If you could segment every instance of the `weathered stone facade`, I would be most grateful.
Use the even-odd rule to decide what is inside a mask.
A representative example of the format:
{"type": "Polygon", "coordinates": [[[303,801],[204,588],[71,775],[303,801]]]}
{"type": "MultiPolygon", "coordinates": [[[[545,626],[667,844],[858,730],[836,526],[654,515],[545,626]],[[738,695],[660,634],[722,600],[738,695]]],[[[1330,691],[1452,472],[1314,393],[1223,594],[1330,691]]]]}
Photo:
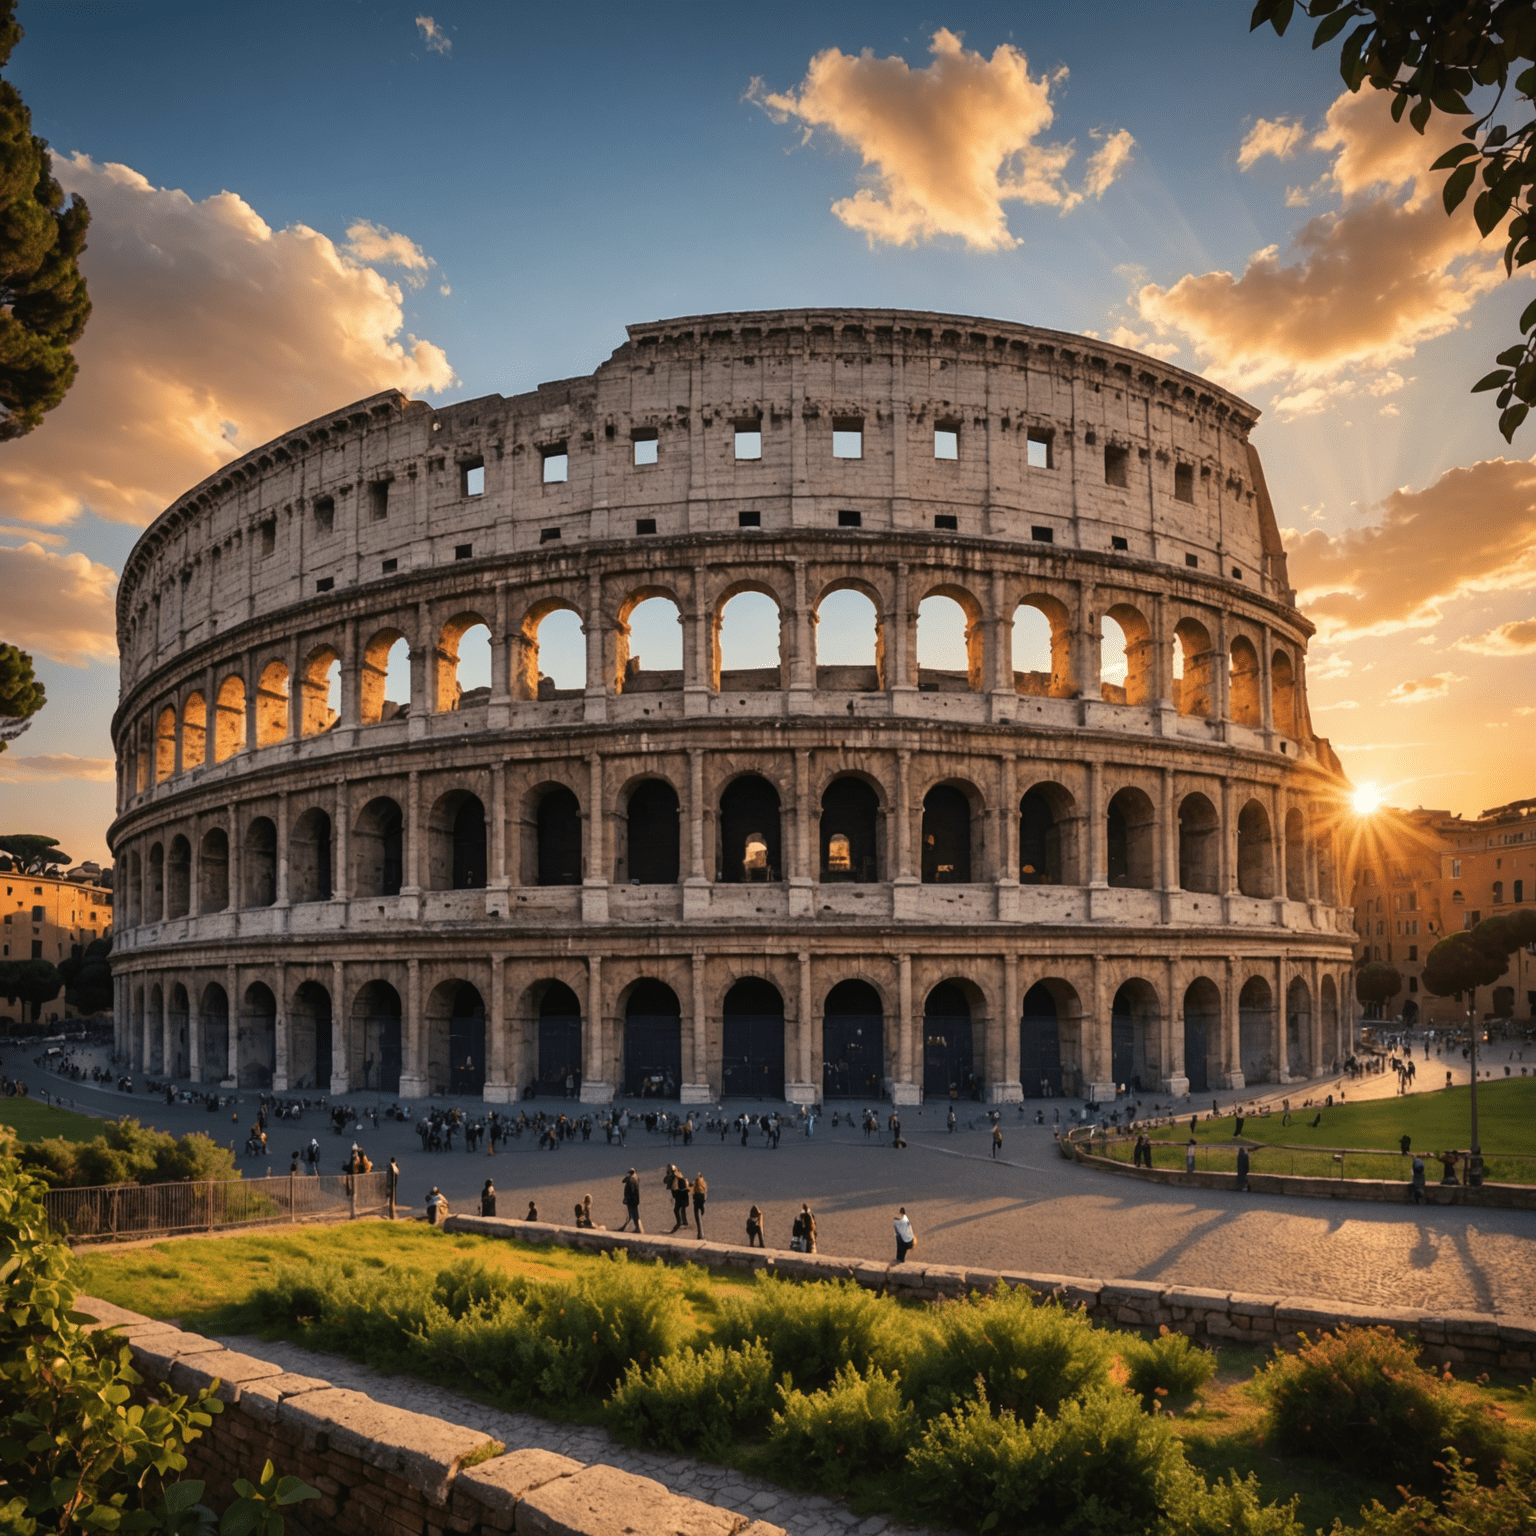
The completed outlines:
{"type": "Polygon", "coordinates": [[[118,1044],[142,1068],[243,1085],[518,1097],[526,1084],[576,1078],[588,1103],[644,1087],[693,1103],[728,1095],[913,1099],[970,1087],[995,1102],[1052,1091],[1107,1094],[1116,1081],[1172,1092],[1315,1073],[1347,1052],[1352,931],[1339,902],[1330,829],[1343,784],[1336,759],[1311,730],[1304,688],[1305,641],[1244,403],[1164,363],[1079,337],[997,322],[882,310],[717,315],[641,326],[594,375],[438,409],[389,393],[319,419],[240,459],[168,508],[136,545],[121,581],[117,941],[118,1044]],[[722,670],[721,612],[740,593],[766,594],[779,613],[779,667],[722,670]],[[841,591],[864,594],[879,626],[869,666],[817,665],[817,610],[841,591]],[[630,614],[655,597],[676,605],[682,666],[649,672],[630,657],[630,614]],[[581,618],[586,686],[558,689],[539,669],[540,626],[564,609],[581,618]],[[940,597],[964,611],[964,669],[919,663],[918,610],[940,597]],[[490,688],[462,691],[460,642],[481,624],[491,633],[490,688]],[[409,644],[410,700],[386,699],[388,653],[409,644]],[[1039,661],[1018,666],[1015,623],[1049,632],[1039,661]],[[1123,639],[1123,675],[1100,668],[1105,619],[1123,639]]]}

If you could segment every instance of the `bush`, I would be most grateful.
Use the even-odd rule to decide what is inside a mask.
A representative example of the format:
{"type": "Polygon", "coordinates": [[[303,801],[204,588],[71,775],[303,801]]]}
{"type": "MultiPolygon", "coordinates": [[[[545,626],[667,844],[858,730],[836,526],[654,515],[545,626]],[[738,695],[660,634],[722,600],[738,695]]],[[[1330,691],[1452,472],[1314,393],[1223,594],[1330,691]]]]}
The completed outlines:
{"type": "Polygon", "coordinates": [[[22,1166],[52,1187],[82,1187],[130,1183],[148,1184],[205,1180],[231,1180],[239,1177],[233,1152],[200,1132],[177,1137],[141,1125],[137,1120],[128,1117],[104,1123],[103,1134],[84,1144],[51,1137],[20,1148],[22,1166]]]}
{"type": "Polygon", "coordinates": [[[1157,1536],[1305,1536],[1304,1527],[1296,1517],[1299,1495],[1282,1504],[1263,1505],[1257,1478],[1252,1474],[1241,1480],[1234,1473],[1210,1486],[1196,1474],[1175,1484],[1167,1511],[1157,1529],[1157,1536]]]}
{"type": "Polygon", "coordinates": [[[978,1379],[993,1410],[1012,1412],[1028,1424],[1038,1411],[1055,1411],[1064,1401],[1110,1385],[1109,1365],[1112,1353],[1109,1336],[1094,1329],[1084,1313],[1055,1302],[1038,1303],[1029,1289],[1000,1284],[990,1295],[940,1303],[932,1309],[932,1330],[920,1335],[901,1368],[908,1391],[925,1420],[977,1396],[978,1379]]]}
{"type": "Polygon", "coordinates": [[[863,1373],[850,1363],[837,1373],[829,1387],[810,1394],[782,1386],[783,1409],[775,1415],[770,1433],[769,1459],[786,1480],[842,1492],[857,1478],[895,1471],[914,1442],[918,1426],[916,1413],[904,1400],[899,1379],[873,1367],[863,1373]]]}
{"type": "Polygon", "coordinates": [[[1030,1426],[1009,1412],[994,1414],[985,1395],[933,1420],[907,1459],[911,1481],[921,1501],[948,1520],[959,1518],[976,1529],[1038,1529],[1070,1536],[1152,1530],[1181,1495],[1187,1500],[1190,1480],[1197,1481],[1166,1418],[1143,1412],[1135,1398],[1119,1389],[1099,1389],[1065,1402],[1055,1415],[1039,1414],[1030,1426]]]}
{"type": "Polygon", "coordinates": [[[1150,1409],[1159,1397],[1194,1393],[1208,1381],[1217,1368],[1216,1356],[1210,1350],[1194,1345],[1188,1337],[1162,1328],[1158,1338],[1149,1341],[1135,1335],[1126,1335],[1119,1341],[1118,1352],[1127,1372],[1127,1386],[1141,1398],[1144,1406],[1150,1409]]]}
{"type": "Polygon", "coordinates": [[[1421,1495],[1410,1496],[1397,1510],[1389,1511],[1377,1501],[1362,1511],[1363,1521],[1359,1527],[1344,1528],[1336,1522],[1331,1536],[1509,1536],[1536,1531],[1536,1483],[1529,1471],[1506,1467],[1495,1486],[1480,1484],[1474,1474],[1451,1457],[1440,1466],[1447,1487],[1440,1504],[1421,1495]]]}
{"type": "Polygon", "coordinates": [[[1494,1477],[1509,1447],[1508,1435],[1501,1422],[1485,1409],[1468,1402],[1448,1376],[1443,1378],[1417,1364],[1420,1346],[1406,1342],[1388,1328],[1346,1328],[1303,1343],[1296,1355],[1278,1353],[1256,1377],[1256,1387],[1266,1406],[1266,1429],[1282,1450],[1373,1466],[1412,1485],[1436,1480],[1435,1463],[1450,1445],[1488,1478],[1494,1477]]]}
{"type": "Polygon", "coordinates": [[[900,1309],[897,1303],[864,1290],[853,1281],[802,1283],[759,1274],[750,1293],[723,1299],[714,1331],[715,1341],[730,1348],[760,1338],[770,1349],[777,1369],[807,1389],[827,1387],[847,1364],[862,1372],[874,1364],[898,1370],[907,1353],[900,1340],[904,1330],[922,1330],[922,1314],[900,1309]]]}
{"type": "Polygon", "coordinates": [[[755,1340],[739,1348],[709,1347],[700,1354],[688,1347],[645,1370],[635,1363],[605,1406],[607,1420],[617,1433],[635,1443],[675,1452],[699,1451],[706,1456],[719,1456],[734,1439],[759,1437],[769,1426],[776,1398],[773,1360],[765,1347],[755,1340]]]}

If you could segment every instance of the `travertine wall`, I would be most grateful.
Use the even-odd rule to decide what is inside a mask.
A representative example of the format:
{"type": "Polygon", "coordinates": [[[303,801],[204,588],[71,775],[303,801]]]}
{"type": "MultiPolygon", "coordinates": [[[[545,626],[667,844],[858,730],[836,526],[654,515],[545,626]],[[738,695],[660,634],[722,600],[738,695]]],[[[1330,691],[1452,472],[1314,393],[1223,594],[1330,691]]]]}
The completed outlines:
{"type": "Polygon", "coordinates": [[[682,1100],[887,1095],[902,1103],[971,1083],[993,1102],[1041,1091],[1106,1094],[1117,1080],[1169,1092],[1315,1074],[1348,1052],[1350,950],[1332,844],[1343,779],[1305,708],[1305,641],[1243,402],[1158,361],[1053,331],[925,313],[797,311],[705,317],[643,326],[594,375],[436,410],[390,393],[320,419],[246,456],[178,500],[135,546],[119,594],[124,697],[114,723],[119,762],[118,1044],[141,1068],[248,1086],[476,1092],[501,1101],[574,1068],[591,1103],[650,1077],[682,1100]],[[722,671],[722,611],[744,592],[766,594],[779,612],[779,666],[722,671]],[[871,602],[878,636],[867,666],[817,665],[817,614],[828,596],[851,589],[871,602]],[[682,634],[682,667],[652,671],[630,653],[630,613],[651,597],[673,604],[682,634]],[[579,615],[585,636],[584,687],[558,689],[540,672],[540,627],[561,610],[579,615]],[[942,597],[965,615],[964,667],[919,658],[918,611],[942,597]],[[462,691],[460,643],[482,623],[492,637],[490,688],[462,691]],[[387,655],[402,638],[411,652],[410,699],[385,699],[387,655]],[[1124,635],[1123,678],[1100,668],[1104,619],[1124,635]],[[1040,626],[1041,654],[1015,656],[1015,622],[1040,626]]]}

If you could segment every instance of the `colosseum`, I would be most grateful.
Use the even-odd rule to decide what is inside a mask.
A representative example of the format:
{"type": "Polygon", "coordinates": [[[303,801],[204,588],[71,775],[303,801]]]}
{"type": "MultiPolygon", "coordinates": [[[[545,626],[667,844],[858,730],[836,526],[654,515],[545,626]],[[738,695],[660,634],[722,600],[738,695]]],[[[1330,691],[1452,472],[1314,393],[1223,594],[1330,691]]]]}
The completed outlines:
{"type": "Polygon", "coordinates": [[[842,310],[718,314],[640,325],[594,374],[437,408],[390,391],[320,418],[233,462],[166,509],[131,552],[118,595],[117,1047],[138,1069],[227,1085],[517,1101],[533,1090],[702,1102],[1113,1096],[1117,1086],[1171,1095],[1316,1075],[1349,1051],[1351,932],[1335,868],[1343,773],[1309,723],[1303,664],[1311,627],[1297,610],[1246,404],[1199,377],[1097,340],[1004,322],[917,312],[842,310]]]}

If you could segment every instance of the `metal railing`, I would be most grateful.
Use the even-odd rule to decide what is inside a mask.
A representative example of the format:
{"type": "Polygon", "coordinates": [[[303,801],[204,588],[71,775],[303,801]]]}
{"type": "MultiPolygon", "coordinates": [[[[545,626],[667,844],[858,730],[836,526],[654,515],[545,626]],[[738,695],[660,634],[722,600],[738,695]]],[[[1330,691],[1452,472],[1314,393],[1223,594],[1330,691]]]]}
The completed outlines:
{"type": "Polygon", "coordinates": [[[293,1175],[261,1178],[140,1185],[133,1184],[50,1189],[43,1196],[50,1224],[68,1238],[105,1240],[222,1229],[250,1225],[395,1215],[388,1171],[359,1174],[293,1175]]]}

